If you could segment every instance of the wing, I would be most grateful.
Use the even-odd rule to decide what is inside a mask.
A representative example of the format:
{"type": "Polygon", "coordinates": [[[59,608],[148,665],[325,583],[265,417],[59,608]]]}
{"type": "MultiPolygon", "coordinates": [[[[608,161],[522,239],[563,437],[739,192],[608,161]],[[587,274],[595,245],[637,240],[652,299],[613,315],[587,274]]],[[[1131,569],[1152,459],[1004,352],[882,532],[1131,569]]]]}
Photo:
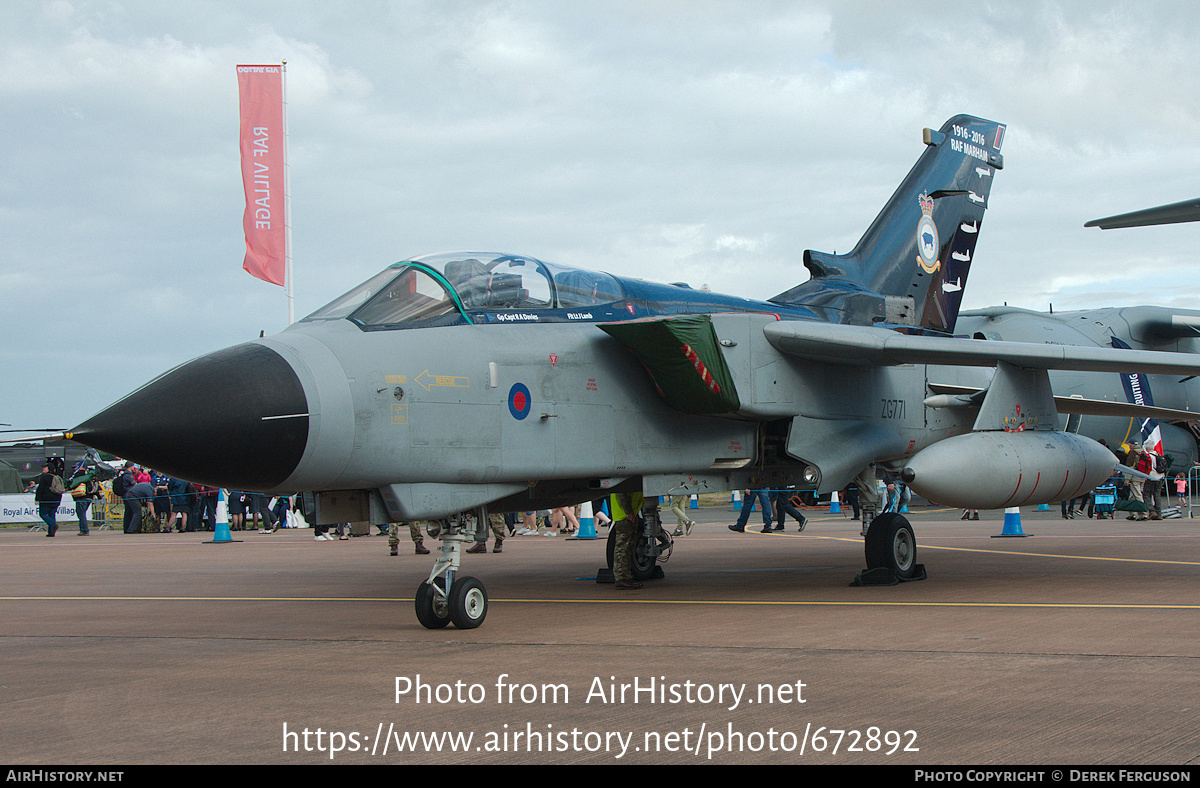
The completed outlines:
{"type": "Polygon", "coordinates": [[[1193,199],[1180,202],[1089,221],[1084,227],[1098,227],[1108,229],[1190,222],[1200,220],[1200,199],[1193,199]]]}
{"type": "Polygon", "coordinates": [[[1200,355],[1166,352],[906,335],[889,329],[796,321],[781,321],[765,325],[764,332],[770,344],[782,353],[822,363],[869,366],[891,366],[907,364],[953,365],[991,367],[1003,362],[1025,369],[1123,372],[1132,369],[1149,374],[1200,375],[1200,355]]]}
{"type": "Polygon", "coordinates": [[[71,439],[70,433],[62,432],[53,432],[28,435],[10,438],[0,438],[0,444],[19,443],[28,443],[37,442],[45,440],[56,440],[71,439]]]}
{"type": "MultiPolygon", "coordinates": [[[[1200,413],[1154,406],[1137,405],[1132,403],[1086,398],[1075,396],[1056,396],[1054,400],[1058,413],[1069,415],[1082,415],[1164,419],[1171,421],[1200,421],[1200,413]]],[[[947,397],[932,403],[927,399],[926,404],[931,406],[972,405],[980,403],[987,389],[978,387],[929,382],[928,387],[932,395],[943,395],[947,397]]]]}

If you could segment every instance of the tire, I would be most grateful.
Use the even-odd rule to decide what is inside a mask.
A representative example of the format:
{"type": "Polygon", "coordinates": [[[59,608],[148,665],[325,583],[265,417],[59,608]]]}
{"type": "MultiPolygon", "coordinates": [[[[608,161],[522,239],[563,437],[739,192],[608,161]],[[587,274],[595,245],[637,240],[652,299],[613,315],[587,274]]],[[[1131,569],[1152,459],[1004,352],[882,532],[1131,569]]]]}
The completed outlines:
{"type": "MultiPolygon", "coordinates": [[[[438,599],[433,587],[426,582],[422,582],[419,586],[415,598],[415,610],[418,621],[427,629],[438,629],[443,628],[449,624],[451,619],[448,604],[438,599]]],[[[435,580],[439,588],[444,588],[444,580],[440,577],[435,580]]]]}
{"type": "MultiPolygon", "coordinates": [[[[657,560],[649,551],[649,540],[640,532],[635,543],[632,559],[631,574],[634,580],[644,581],[650,579],[654,572],[657,560]]],[[[611,527],[607,540],[606,549],[606,560],[608,568],[612,570],[614,566],[615,544],[615,527],[611,527]]]]}
{"type": "Polygon", "coordinates": [[[865,556],[868,569],[887,567],[900,579],[909,579],[915,575],[917,550],[914,532],[906,518],[897,513],[886,513],[876,517],[869,526],[865,541],[865,556]]]}
{"type": "Polygon", "coordinates": [[[487,594],[483,583],[474,577],[464,576],[455,579],[451,587],[448,603],[450,619],[457,629],[472,629],[481,625],[486,617],[488,602],[487,594]]]}

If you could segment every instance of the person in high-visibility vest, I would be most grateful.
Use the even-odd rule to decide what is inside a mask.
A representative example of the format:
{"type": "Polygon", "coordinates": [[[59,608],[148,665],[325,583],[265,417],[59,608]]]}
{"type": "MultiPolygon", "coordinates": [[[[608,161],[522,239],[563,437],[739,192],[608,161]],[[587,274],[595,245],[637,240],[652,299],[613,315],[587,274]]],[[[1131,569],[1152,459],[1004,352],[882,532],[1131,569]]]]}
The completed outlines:
{"type": "Polygon", "coordinates": [[[619,493],[611,496],[610,504],[613,514],[613,527],[615,534],[614,555],[613,560],[614,588],[620,590],[640,589],[644,584],[632,577],[632,564],[634,547],[637,539],[639,520],[638,514],[641,510],[644,500],[643,493],[619,493]]]}

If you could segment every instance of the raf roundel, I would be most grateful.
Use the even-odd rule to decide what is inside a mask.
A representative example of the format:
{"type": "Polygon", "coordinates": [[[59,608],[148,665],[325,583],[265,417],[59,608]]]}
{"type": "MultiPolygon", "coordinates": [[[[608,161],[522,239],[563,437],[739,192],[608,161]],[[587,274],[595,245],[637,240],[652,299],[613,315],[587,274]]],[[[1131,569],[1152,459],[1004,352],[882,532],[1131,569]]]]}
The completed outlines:
{"type": "Polygon", "coordinates": [[[531,404],[531,398],[529,390],[523,383],[516,383],[511,388],[508,397],[508,404],[511,415],[518,420],[523,420],[529,415],[531,404]]]}

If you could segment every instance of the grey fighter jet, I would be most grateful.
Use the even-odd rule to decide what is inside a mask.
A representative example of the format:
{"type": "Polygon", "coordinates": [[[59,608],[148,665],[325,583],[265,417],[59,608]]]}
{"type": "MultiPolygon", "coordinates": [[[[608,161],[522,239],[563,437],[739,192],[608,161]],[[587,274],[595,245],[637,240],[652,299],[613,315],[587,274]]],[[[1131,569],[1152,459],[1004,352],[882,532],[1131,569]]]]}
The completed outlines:
{"type": "MultiPolygon", "coordinates": [[[[660,495],[793,485],[820,493],[838,490],[876,465],[903,472],[917,492],[954,507],[993,508],[1056,501],[1081,494],[1109,477],[1117,462],[1111,453],[1087,437],[1063,431],[1048,372],[1200,374],[1200,359],[1186,354],[953,337],[962,292],[1001,155],[1004,125],[963,114],[924,134],[925,151],[849,254],[803,253],[810,279],[768,300],[755,301],[555,265],[526,256],[474,252],[413,258],[399,262],[280,333],[204,356],[167,372],[70,431],[73,439],[198,483],[272,492],[315,490],[320,522],[439,520],[443,556],[417,591],[417,615],[425,626],[477,627],[486,613],[487,597],[480,581],[458,575],[460,546],[484,514],[568,505],[620,491],[660,495]]],[[[898,513],[873,518],[865,535],[868,567],[904,579],[918,573],[912,528],[898,513]]],[[[635,563],[645,573],[670,539],[649,515],[635,563]]]]}

